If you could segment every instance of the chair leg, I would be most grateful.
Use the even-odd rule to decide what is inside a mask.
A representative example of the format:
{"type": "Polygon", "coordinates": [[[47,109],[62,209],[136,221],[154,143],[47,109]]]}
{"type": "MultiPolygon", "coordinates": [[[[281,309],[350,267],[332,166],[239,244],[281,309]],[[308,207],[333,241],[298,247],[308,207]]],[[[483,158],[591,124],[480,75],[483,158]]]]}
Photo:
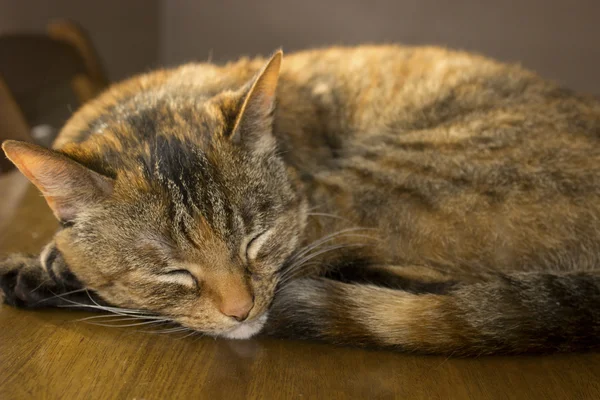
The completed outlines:
{"type": "MultiPolygon", "coordinates": [[[[59,20],[48,24],[47,29],[48,34],[51,38],[67,42],[75,48],[83,59],[90,81],[85,83],[86,89],[75,93],[79,96],[85,96],[79,99],[82,103],[90,99],[107,87],[109,83],[97,52],[87,34],[80,26],[73,22],[66,20],[59,20]]],[[[75,82],[73,86],[78,86],[75,82]]]]}
{"type": "MultiPolygon", "coordinates": [[[[0,143],[6,140],[21,140],[31,142],[33,141],[30,134],[30,128],[7,85],[5,83],[1,76],[0,78],[0,108],[2,115],[0,119],[0,143]]],[[[13,169],[13,164],[2,154],[0,154],[0,174],[13,169]]]]}

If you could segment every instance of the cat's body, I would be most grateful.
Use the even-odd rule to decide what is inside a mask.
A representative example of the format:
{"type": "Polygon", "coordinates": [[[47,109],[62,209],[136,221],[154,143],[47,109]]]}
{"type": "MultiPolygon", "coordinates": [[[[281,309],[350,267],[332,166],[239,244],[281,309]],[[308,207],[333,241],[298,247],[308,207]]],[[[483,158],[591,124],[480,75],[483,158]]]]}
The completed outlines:
{"type": "Polygon", "coordinates": [[[264,59],[244,60],[221,67],[208,64],[189,65],[136,78],[116,86],[80,110],[66,125],[55,146],[70,158],[100,174],[85,178],[73,167],[73,182],[92,181],[93,196],[70,191],[68,204],[63,206],[43,181],[29,166],[54,157],[28,148],[6,149],[9,156],[43,191],[56,214],[68,227],[56,235],[57,251],[78,279],[112,305],[155,311],[187,326],[230,337],[247,337],[257,332],[266,320],[266,333],[321,339],[339,343],[461,354],[582,349],[598,345],[600,335],[600,103],[568,92],[516,66],[506,66],[481,57],[434,48],[370,47],[320,49],[287,56],[277,80],[280,59],[277,54],[263,71],[264,59]],[[153,264],[152,274],[170,266],[170,256],[192,273],[207,302],[199,304],[180,288],[153,288],[149,275],[139,272],[153,264]],[[192,318],[185,311],[191,307],[217,307],[219,316],[208,310],[192,318]],[[225,315],[242,321],[239,326],[218,319],[225,315]],[[275,86],[277,102],[271,120],[275,86]]]}

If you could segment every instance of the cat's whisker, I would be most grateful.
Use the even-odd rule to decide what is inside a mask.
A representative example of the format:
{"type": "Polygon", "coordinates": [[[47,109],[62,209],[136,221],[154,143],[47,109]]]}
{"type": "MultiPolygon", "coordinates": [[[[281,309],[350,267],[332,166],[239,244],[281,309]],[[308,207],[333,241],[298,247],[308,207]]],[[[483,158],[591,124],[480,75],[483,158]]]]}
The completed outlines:
{"type": "Polygon", "coordinates": [[[275,153],[276,156],[281,156],[285,154],[287,154],[291,151],[289,150],[280,150],[275,153]]]}
{"type": "Polygon", "coordinates": [[[368,244],[360,243],[356,243],[352,244],[343,244],[331,246],[321,250],[314,253],[311,253],[306,256],[302,259],[297,262],[301,265],[310,260],[322,254],[339,249],[343,248],[358,247],[363,247],[368,246],[368,244]]]}
{"type": "MultiPolygon", "coordinates": [[[[308,268],[303,268],[296,271],[298,272],[294,274],[279,282],[278,283],[279,289],[278,287],[277,292],[279,292],[281,288],[285,287],[291,282],[304,276],[309,276],[312,274],[308,274],[307,271],[308,268]]],[[[316,265],[320,265],[320,263],[311,263],[307,265],[308,267],[316,265]]]]}
{"type": "MultiPolygon", "coordinates": [[[[37,305],[46,301],[58,298],[64,298],[64,296],[67,296],[73,294],[83,292],[88,290],[84,288],[80,289],[78,289],[63,293],[59,294],[54,294],[53,296],[42,299],[35,303],[35,305],[37,305]]],[[[33,290],[35,290],[39,288],[39,287],[35,289],[33,290]]]]}
{"type": "Polygon", "coordinates": [[[304,272],[305,266],[311,266],[316,263],[309,263],[307,262],[322,254],[339,249],[353,247],[364,247],[369,246],[369,244],[359,243],[349,244],[336,245],[324,248],[319,251],[310,254],[306,256],[295,264],[291,268],[294,272],[287,276],[283,276],[279,283],[280,288],[284,286],[288,282],[294,279],[299,277],[304,272]]]}
{"type": "Polygon", "coordinates": [[[93,305],[87,304],[83,304],[72,302],[70,302],[74,304],[63,305],[59,305],[56,307],[63,308],[80,308],[85,310],[85,309],[89,310],[90,309],[104,311],[117,315],[120,315],[127,316],[132,314],[123,313],[115,311],[113,311],[103,307],[98,307],[93,305]]]}
{"type": "MultiPolygon", "coordinates": [[[[320,246],[326,243],[339,237],[359,237],[363,238],[376,239],[365,235],[355,234],[348,233],[341,236],[341,234],[336,236],[326,237],[322,239],[318,245],[313,245],[307,250],[303,251],[297,256],[293,258],[290,265],[281,273],[281,277],[284,277],[288,274],[292,272],[300,265],[304,262],[309,260],[305,257],[309,257],[312,255],[317,255],[324,254],[320,251],[327,249],[331,249],[329,251],[346,246],[350,246],[353,244],[345,244],[330,246],[312,253],[309,252],[316,249],[320,246]]],[[[358,245],[363,245],[365,244],[358,243],[358,245]]]]}
{"type": "Polygon", "coordinates": [[[345,221],[350,222],[350,220],[346,218],[333,214],[328,213],[312,212],[307,212],[308,217],[309,216],[326,217],[342,220],[345,221]]]}
{"type": "Polygon", "coordinates": [[[155,315],[140,310],[136,310],[124,309],[106,306],[102,306],[95,302],[94,301],[95,305],[91,304],[85,304],[76,302],[69,299],[63,299],[70,304],[66,305],[58,305],[58,307],[63,308],[73,308],[92,309],[104,311],[117,315],[128,316],[137,316],[141,317],[148,316],[155,316],[155,315]]]}
{"type": "Polygon", "coordinates": [[[52,281],[49,279],[44,279],[46,280],[42,280],[42,282],[29,292],[33,294],[35,292],[47,283],[52,281]]]}
{"type": "Polygon", "coordinates": [[[307,209],[306,210],[307,213],[309,213],[315,210],[317,210],[323,207],[323,205],[316,205],[307,209]]]}
{"type": "Polygon", "coordinates": [[[277,294],[281,289],[284,286],[290,281],[295,279],[303,273],[301,272],[305,272],[305,268],[316,265],[323,265],[319,262],[312,262],[302,265],[301,268],[297,269],[294,274],[291,274],[283,278],[278,281],[278,285],[279,287],[275,290],[275,294],[277,294]]]}
{"type": "Polygon", "coordinates": [[[190,330],[190,328],[184,327],[177,327],[173,328],[170,328],[162,330],[148,331],[141,331],[146,333],[161,334],[165,334],[181,332],[190,330]]]}
{"type": "Polygon", "coordinates": [[[174,340],[182,340],[191,336],[193,336],[197,334],[200,334],[200,332],[190,329],[190,333],[187,334],[183,336],[176,339],[174,340]]]}
{"type": "Polygon", "coordinates": [[[320,244],[330,240],[331,239],[336,238],[350,234],[354,234],[356,232],[366,230],[373,230],[373,228],[359,227],[354,227],[352,228],[348,228],[338,231],[332,233],[322,237],[319,239],[307,245],[307,246],[294,256],[296,259],[300,257],[313,248],[320,244]]]}
{"type": "MultiPolygon", "coordinates": [[[[122,317],[122,315],[112,314],[108,314],[106,315],[93,316],[75,320],[78,322],[83,322],[91,320],[102,319],[117,318],[122,317]]],[[[141,316],[129,315],[128,318],[123,318],[124,321],[126,319],[131,320],[165,320],[165,318],[156,316],[157,317],[149,316],[141,316]]]]}
{"type": "MultiPolygon", "coordinates": [[[[138,326],[146,325],[159,324],[169,322],[168,320],[159,320],[157,321],[149,321],[137,323],[129,324],[116,324],[105,323],[87,322],[85,323],[92,325],[108,327],[115,327],[122,328],[138,326]]],[[[108,321],[111,322],[115,322],[124,321],[123,319],[119,319],[114,321],[108,321]]]]}
{"type": "Polygon", "coordinates": [[[87,289],[86,288],[86,293],[91,302],[93,302],[96,306],[101,307],[108,310],[108,309],[117,310],[125,313],[131,315],[135,315],[143,317],[148,316],[156,316],[155,314],[147,312],[142,310],[128,309],[115,307],[103,306],[98,303],[91,295],[87,289]]]}
{"type": "Polygon", "coordinates": [[[294,269],[289,271],[288,272],[288,273],[279,277],[279,282],[281,282],[285,281],[289,278],[292,277],[292,278],[297,274],[295,273],[300,272],[300,270],[312,265],[323,264],[315,260],[315,262],[312,262],[300,265],[301,264],[295,265],[294,264],[294,269]]]}
{"type": "Polygon", "coordinates": [[[198,335],[194,338],[193,342],[195,342],[202,339],[203,338],[207,336],[208,335],[204,333],[199,331],[196,331],[198,335]]]}
{"type": "Polygon", "coordinates": [[[319,246],[333,239],[341,237],[351,233],[363,230],[374,230],[371,228],[353,227],[355,228],[349,228],[334,232],[323,237],[309,244],[303,248],[298,251],[292,258],[291,263],[303,256],[307,253],[319,246]]]}

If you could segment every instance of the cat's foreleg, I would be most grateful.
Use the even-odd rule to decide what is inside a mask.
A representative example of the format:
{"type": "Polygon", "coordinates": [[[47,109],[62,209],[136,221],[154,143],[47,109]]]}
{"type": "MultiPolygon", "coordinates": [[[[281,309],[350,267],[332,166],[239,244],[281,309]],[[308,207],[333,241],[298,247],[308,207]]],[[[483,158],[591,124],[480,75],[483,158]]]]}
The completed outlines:
{"type": "Polygon", "coordinates": [[[86,290],[82,284],[69,270],[57,249],[50,242],[39,255],[12,254],[0,260],[0,296],[6,304],[22,308],[39,308],[80,305],[94,305],[99,300],[90,292],[86,290]]]}

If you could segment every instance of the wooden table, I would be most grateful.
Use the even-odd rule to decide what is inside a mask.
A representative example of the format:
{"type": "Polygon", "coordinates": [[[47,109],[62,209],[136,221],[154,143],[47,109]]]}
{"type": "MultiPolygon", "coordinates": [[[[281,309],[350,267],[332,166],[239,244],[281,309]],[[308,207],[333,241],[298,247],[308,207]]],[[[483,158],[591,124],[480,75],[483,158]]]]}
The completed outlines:
{"type": "MultiPolygon", "coordinates": [[[[337,347],[306,342],[281,341],[266,338],[246,341],[231,341],[209,338],[183,337],[172,334],[145,333],[135,328],[106,328],[77,321],[90,314],[61,310],[23,311],[4,306],[0,310],[0,399],[98,399],[102,398],[137,399],[203,398],[214,399],[343,399],[347,398],[402,399],[600,399],[600,354],[585,354],[523,357],[487,357],[472,359],[452,359],[337,347]]],[[[10,211],[0,237],[0,252],[35,251],[52,235],[56,225],[42,199],[34,189],[25,187],[23,196],[10,211]]],[[[9,203],[7,189],[19,186],[13,182],[8,185],[0,181],[0,209],[9,203]]]]}

